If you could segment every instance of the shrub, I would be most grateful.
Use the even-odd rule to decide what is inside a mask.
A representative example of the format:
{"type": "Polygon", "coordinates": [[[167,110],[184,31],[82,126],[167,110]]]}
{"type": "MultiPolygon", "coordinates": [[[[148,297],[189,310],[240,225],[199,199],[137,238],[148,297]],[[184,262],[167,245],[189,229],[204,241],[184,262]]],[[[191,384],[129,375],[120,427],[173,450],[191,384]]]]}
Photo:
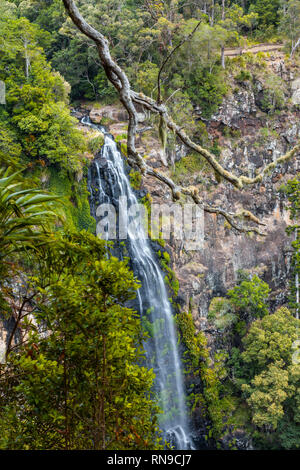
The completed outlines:
{"type": "Polygon", "coordinates": [[[239,82],[243,82],[248,81],[251,79],[251,73],[248,71],[244,69],[241,69],[239,73],[236,75],[235,80],[239,82]]]}
{"type": "Polygon", "coordinates": [[[224,96],[227,92],[228,88],[224,79],[224,75],[220,68],[216,68],[213,73],[206,69],[197,68],[194,72],[188,79],[187,88],[188,93],[194,103],[200,106],[201,110],[201,116],[205,119],[209,119],[213,114],[217,112],[219,106],[222,102],[224,96]]]}

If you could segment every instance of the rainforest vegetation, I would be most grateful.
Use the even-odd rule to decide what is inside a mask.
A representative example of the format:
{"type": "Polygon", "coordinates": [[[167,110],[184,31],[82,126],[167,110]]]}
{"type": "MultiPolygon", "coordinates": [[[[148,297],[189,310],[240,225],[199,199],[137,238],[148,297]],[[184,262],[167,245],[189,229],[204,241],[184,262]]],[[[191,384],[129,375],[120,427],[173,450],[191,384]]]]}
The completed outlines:
{"type": "MultiPolygon", "coordinates": [[[[6,338],[0,366],[0,449],[98,449],[162,449],[166,446],[158,425],[159,408],[153,388],[156,373],[145,365],[144,339],[149,334],[136,311],[128,306],[139,290],[139,282],[131,271],[129,259],[120,260],[110,254],[107,243],[95,236],[96,223],[90,212],[86,177],[91,160],[102,142],[83,132],[72,112],[78,105],[114,105],[119,98],[116,88],[109,81],[99,58],[97,48],[71,21],[61,0],[0,0],[0,81],[5,84],[5,99],[0,102],[0,281],[1,335],[6,338]]],[[[282,45],[285,61],[299,67],[300,35],[300,0],[169,0],[77,0],[76,4],[86,21],[107,38],[113,59],[125,72],[134,91],[169,105],[167,110],[196,143],[207,148],[219,162],[222,149],[218,140],[209,134],[208,123],[221,106],[224,98],[234,92],[232,77],[240,87],[253,82],[255,73],[263,82],[259,104],[261,113],[270,121],[289,106],[297,113],[300,108],[287,102],[283,80],[266,68],[266,54],[227,56],[225,50],[249,48],[262,43],[282,45]]],[[[290,236],[291,267],[288,289],[290,298],[278,309],[271,304],[271,287],[260,277],[241,269],[235,285],[222,297],[212,297],[207,315],[209,325],[219,334],[213,351],[204,332],[196,329],[191,312],[182,310],[176,299],[179,286],[162,239],[158,254],[172,298],[184,369],[189,418],[203,435],[203,445],[211,449],[236,448],[234,430],[244,431],[255,449],[300,449],[299,285],[294,282],[300,276],[300,188],[299,175],[282,185],[281,193],[289,220],[286,233],[290,236]]],[[[202,174],[201,184],[210,189],[209,178],[220,178],[204,159],[190,152],[174,164],[171,173],[176,184],[181,184],[197,173],[202,174]]],[[[160,128],[156,137],[167,147],[176,146],[176,132],[158,138],[164,124],[151,115],[149,124],[160,128]]],[[[141,183],[141,174],[135,167],[131,174],[131,184],[137,191],[141,183]]],[[[239,130],[223,127],[223,133],[234,140],[239,130]]],[[[262,140],[271,133],[276,131],[271,127],[260,131],[262,140]]],[[[148,203],[152,195],[146,195],[143,202],[148,203]]]]}

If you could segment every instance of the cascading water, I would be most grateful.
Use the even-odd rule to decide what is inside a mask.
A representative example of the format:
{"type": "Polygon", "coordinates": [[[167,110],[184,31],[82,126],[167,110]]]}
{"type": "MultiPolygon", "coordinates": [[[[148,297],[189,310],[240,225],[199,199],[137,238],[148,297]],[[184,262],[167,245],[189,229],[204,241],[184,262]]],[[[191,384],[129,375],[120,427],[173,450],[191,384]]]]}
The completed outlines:
{"type": "MultiPolygon", "coordinates": [[[[143,322],[151,337],[145,344],[146,353],[149,367],[153,367],[156,375],[156,388],[163,413],[159,418],[159,424],[164,433],[166,439],[178,450],[193,449],[193,442],[189,435],[182,374],[173,315],[164,282],[161,270],[152,252],[149,242],[145,236],[144,228],[140,225],[131,230],[129,222],[128,236],[125,243],[134,273],[141,282],[141,287],[138,292],[138,307],[143,322]]],[[[127,207],[138,204],[138,202],[127,177],[122,156],[113,138],[101,127],[91,123],[88,117],[82,119],[83,124],[99,129],[105,134],[105,141],[101,151],[94,161],[89,172],[89,188],[91,195],[93,214],[97,221],[96,208],[102,204],[112,204],[118,213],[119,207],[119,197],[126,198],[127,207]]],[[[124,213],[118,216],[124,218],[124,213]]]]}

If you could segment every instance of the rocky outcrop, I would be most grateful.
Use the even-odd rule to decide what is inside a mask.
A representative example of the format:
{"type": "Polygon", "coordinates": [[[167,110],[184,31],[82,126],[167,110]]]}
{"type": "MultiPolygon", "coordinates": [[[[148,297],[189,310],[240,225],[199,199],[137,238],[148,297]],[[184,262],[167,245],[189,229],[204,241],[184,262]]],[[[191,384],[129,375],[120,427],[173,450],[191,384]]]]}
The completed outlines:
{"type": "MultiPolygon", "coordinates": [[[[300,160],[299,155],[294,161],[278,166],[272,174],[266,177],[262,183],[252,188],[239,191],[225,183],[219,184],[209,181],[208,185],[202,182],[198,174],[188,174],[185,180],[186,184],[196,184],[207,201],[228,210],[237,211],[243,207],[260,217],[266,225],[266,236],[262,237],[240,234],[231,229],[222,217],[206,214],[204,223],[205,227],[204,243],[202,249],[195,251],[185,251],[182,241],[172,239],[165,247],[171,256],[171,265],[179,281],[180,287],[176,301],[184,310],[192,312],[196,328],[209,332],[209,326],[206,319],[210,302],[213,297],[224,296],[228,290],[236,284],[239,270],[246,270],[252,274],[256,273],[268,283],[272,290],[270,305],[272,310],[287,302],[288,279],[290,275],[291,241],[286,233],[286,227],[290,222],[288,213],[285,207],[286,202],[280,188],[289,179],[293,177],[300,168],[300,160]]],[[[218,145],[222,148],[221,159],[225,167],[238,174],[242,173],[253,177],[259,169],[273,161],[293,146],[300,137],[300,110],[290,104],[281,113],[270,116],[260,110],[256,103],[256,97],[253,87],[243,84],[234,90],[224,101],[218,112],[207,124],[208,133],[212,139],[217,139],[218,145]]],[[[143,178],[144,190],[149,191],[155,203],[172,203],[169,191],[157,181],[143,178]]],[[[298,89],[298,82],[278,58],[269,64],[273,71],[285,77],[288,96],[294,96],[298,89]]],[[[161,171],[167,171],[162,166],[161,171]]]]}
{"type": "MultiPolygon", "coordinates": [[[[212,298],[222,296],[236,284],[239,271],[244,270],[257,274],[270,284],[272,291],[270,302],[272,310],[287,302],[287,287],[290,274],[291,241],[286,234],[286,227],[290,222],[283,195],[279,188],[300,169],[300,162],[299,158],[280,166],[259,185],[241,192],[224,183],[217,184],[210,174],[188,173],[184,182],[198,186],[204,198],[211,203],[236,212],[243,207],[260,217],[266,225],[266,236],[262,237],[240,234],[231,229],[222,217],[206,214],[204,221],[204,240],[202,248],[196,251],[187,251],[181,240],[170,239],[165,248],[170,255],[172,268],[176,275],[180,285],[176,301],[184,310],[192,312],[196,327],[208,332],[207,313],[212,298]]],[[[218,112],[206,123],[208,134],[212,140],[216,140],[222,150],[220,158],[225,167],[238,174],[242,173],[253,177],[258,170],[283,154],[296,143],[300,136],[300,110],[296,108],[294,98],[283,111],[270,117],[260,109],[258,95],[263,89],[264,83],[257,76],[252,82],[236,83],[231,94],[226,97],[218,112]]],[[[187,149],[178,141],[164,155],[155,131],[142,124],[137,139],[137,147],[145,157],[149,165],[168,174],[177,161],[187,154],[187,149]]],[[[126,116],[121,113],[119,108],[105,106],[101,109],[91,109],[90,116],[96,123],[104,117],[109,119],[108,125],[111,132],[122,142],[126,142],[126,116]]],[[[269,58],[270,71],[279,75],[285,82],[285,94],[291,98],[297,96],[299,89],[299,81],[296,77],[298,72],[286,67],[282,57],[278,54],[269,58]]],[[[143,178],[140,196],[150,193],[154,203],[173,204],[169,190],[155,179],[143,178]]]]}
{"type": "Polygon", "coordinates": [[[296,105],[300,105],[300,77],[299,77],[292,82],[291,86],[293,93],[291,99],[293,104],[296,105]]]}
{"type": "Polygon", "coordinates": [[[250,437],[242,430],[237,430],[229,433],[224,436],[221,441],[222,449],[227,450],[238,450],[247,451],[254,450],[252,441],[250,437]]]}
{"type": "MultiPolygon", "coordinates": [[[[286,227],[289,222],[289,216],[285,210],[281,194],[274,193],[266,184],[256,188],[255,193],[245,192],[241,194],[225,185],[221,185],[213,190],[207,197],[216,204],[226,208],[237,209],[242,205],[261,216],[266,226],[267,237],[248,236],[234,232],[224,221],[222,217],[206,214],[204,221],[205,234],[203,248],[197,251],[185,251],[181,241],[173,240],[167,244],[167,249],[171,256],[172,266],[179,281],[180,286],[176,302],[180,304],[182,309],[192,312],[195,324],[198,329],[207,329],[206,319],[209,305],[212,298],[225,295],[228,289],[232,288],[236,284],[239,270],[247,270],[251,273],[256,273],[270,284],[273,292],[271,303],[272,309],[285,303],[287,299],[287,280],[289,276],[291,251],[290,241],[285,232],[286,227]]],[[[147,189],[152,195],[154,203],[165,202],[171,202],[167,190],[161,185],[150,180],[146,185],[147,189]]],[[[284,181],[293,174],[285,172],[284,181]]]]}
{"type": "Polygon", "coordinates": [[[123,109],[115,106],[105,106],[101,107],[93,107],[90,111],[90,118],[93,123],[98,124],[104,124],[106,121],[111,122],[126,121],[128,118],[127,112],[123,109]]]}
{"type": "Polygon", "coordinates": [[[219,110],[211,119],[212,122],[221,123],[227,126],[239,128],[241,119],[245,119],[252,115],[255,115],[257,108],[255,102],[255,97],[253,91],[250,89],[240,89],[229,96],[224,101],[219,110]]]}
{"type": "MultiPolygon", "coordinates": [[[[104,124],[107,122],[111,122],[128,121],[128,114],[124,108],[113,105],[107,105],[102,107],[93,107],[90,111],[90,118],[93,123],[100,124],[104,124]]],[[[138,122],[143,123],[146,118],[146,113],[141,110],[138,113],[138,122]]]]}

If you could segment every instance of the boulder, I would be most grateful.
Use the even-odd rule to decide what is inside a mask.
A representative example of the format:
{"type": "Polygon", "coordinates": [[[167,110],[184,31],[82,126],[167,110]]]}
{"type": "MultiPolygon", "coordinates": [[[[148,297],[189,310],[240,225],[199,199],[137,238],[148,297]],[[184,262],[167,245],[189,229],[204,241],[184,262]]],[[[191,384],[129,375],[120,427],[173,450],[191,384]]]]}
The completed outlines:
{"type": "MultiPolygon", "coordinates": [[[[90,112],[90,118],[93,123],[98,124],[103,124],[103,125],[107,124],[120,122],[124,122],[128,121],[128,114],[126,110],[116,105],[107,105],[100,108],[96,107],[93,107],[90,112]]],[[[141,123],[146,120],[146,115],[143,111],[139,110],[137,114],[138,122],[141,123]]]]}

